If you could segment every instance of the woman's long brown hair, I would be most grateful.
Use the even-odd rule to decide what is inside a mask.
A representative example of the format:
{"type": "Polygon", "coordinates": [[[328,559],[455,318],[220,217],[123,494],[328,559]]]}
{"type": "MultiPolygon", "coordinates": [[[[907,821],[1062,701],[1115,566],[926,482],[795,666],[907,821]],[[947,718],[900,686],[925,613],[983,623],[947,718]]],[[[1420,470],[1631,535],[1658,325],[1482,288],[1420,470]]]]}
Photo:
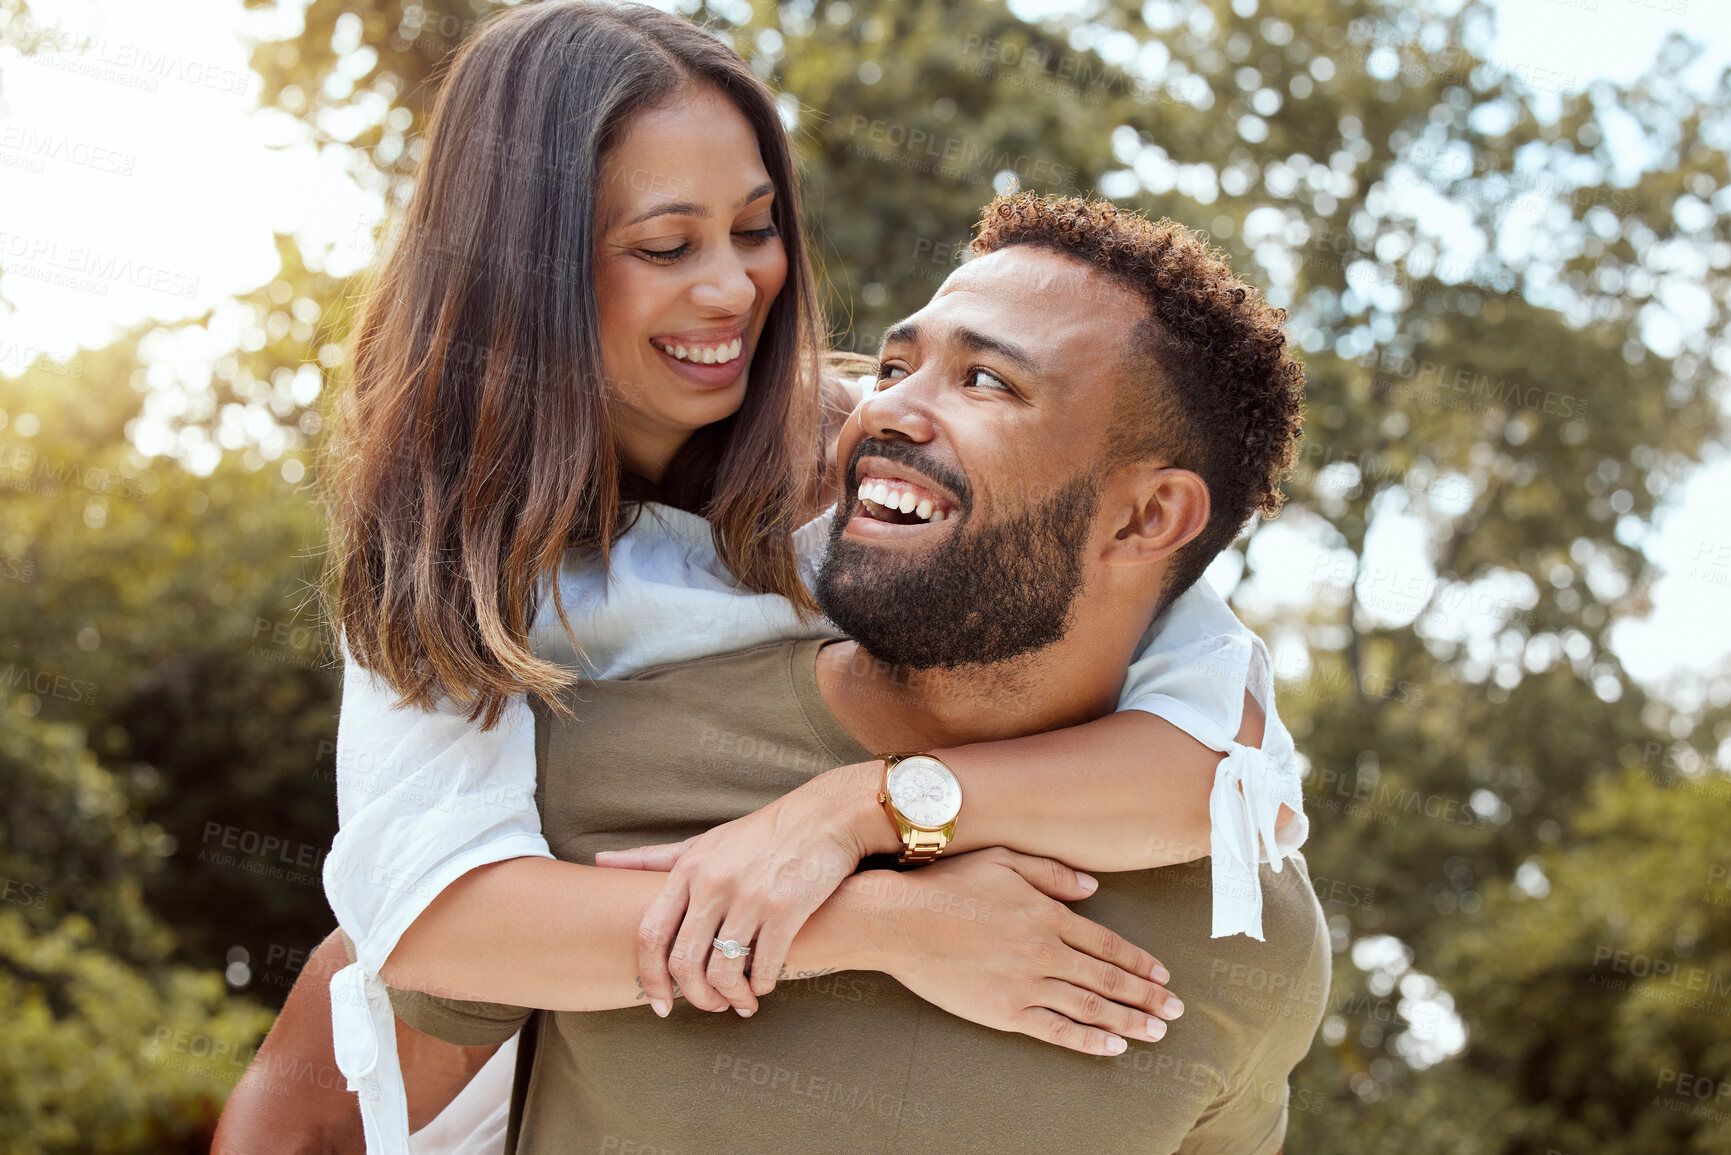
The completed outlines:
{"type": "Polygon", "coordinates": [[[634,500],[652,497],[700,513],[710,521],[720,556],[744,588],[779,594],[807,612],[815,608],[799,577],[790,534],[811,499],[819,457],[815,297],[801,229],[793,160],[774,97],[732,49],[683,19],[639,5],[549,1],[508,11],[484,25],[456,56],[427,132],[427,151],[402,226],[364,303],[354,343],[354,386],[339,406],[325,472],[334,533],[327,594],[332,618],[351,660],[382,678],[414,707],[449,701],[490,727],[513,694],[534,694],[554,708],[577,673],[539,658],[530,649],[530,630],[548,594],[565,629],[572,632],[556,588],[561,555],[569,547],[597,549],[604,565],[634,500]],[[744,403],[734,416],[697,431],[670,464],[662,488],[622,476],[610,417],[593,276],[598,179],[604,156],[631,118],[701,84],[724,92],[754,129],[764,165],[777,190],[773,215],[788,256],[788,275],[757,343],[744,403]]]}

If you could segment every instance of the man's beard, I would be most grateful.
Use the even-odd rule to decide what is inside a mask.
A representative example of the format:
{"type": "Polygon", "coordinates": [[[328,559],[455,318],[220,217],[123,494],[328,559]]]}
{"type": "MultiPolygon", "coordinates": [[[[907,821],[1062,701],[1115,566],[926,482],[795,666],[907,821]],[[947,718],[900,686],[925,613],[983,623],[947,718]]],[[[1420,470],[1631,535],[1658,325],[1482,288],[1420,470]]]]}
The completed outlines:
{"type": "MultiPolygon", "coordinates": [[[[1074,601],[1082,583],[1082,561],[1097,507],[1100,483],[1092,472],[1056,491],[1051,498],[991,523],[974,524],[971,507],[947,542],[925,556],[910,559],[842,537],[853,501],[840,506],[831,528],[828,552],[818,572],[814,593],[821,609],[835,625],[880,661],[919,670],[999,663],[1043,649],[1066,636],[1074,601]]],[[[848,473],[849,493],[856,489],[851,467],[848,473]]]]}

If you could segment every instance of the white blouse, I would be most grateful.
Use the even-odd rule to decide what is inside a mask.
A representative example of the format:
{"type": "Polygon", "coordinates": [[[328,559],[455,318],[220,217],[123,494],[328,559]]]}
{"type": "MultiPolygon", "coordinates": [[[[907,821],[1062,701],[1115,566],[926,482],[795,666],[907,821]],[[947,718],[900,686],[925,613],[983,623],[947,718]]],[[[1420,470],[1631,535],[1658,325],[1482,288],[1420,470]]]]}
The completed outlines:
{"type": "MultiPolygon", "coordinates": [[[[536,769],[532,712],[522,697],[510,701],[498,725],[485,731],[448,704],[431,710],[402,708],[394,691],[352,663],[345,670],[336,759],[340,829],[323,869],[327,897],[358,958],[331,980],[334,1039],[337,1063],[360,1098],[369,1155],[404,1155],[409,1149],[406,1107],[390,1004],[379,971],[406,929],[447,885],[479,866],[518,857],[551,857],[534,800],[536,769]]],[[[1214,936],[1243,933],[1262,939],[1258,862],[1277,870],[1309,833],[1292,742],[1275,711],[1267,650],[1206,581],[1199,581],[1150,626],[1128,671],[1118,708],[1153,712],[1222,754],[1210,801],[1214,936]],[[1267,714],[1261,749],[1235,743],[1247,688],[1267,714]],[[1282,804],[1293,814],[1279,823],[1282,804]]],[[[570,551],[558,576],[564,607],[584,653],[576,654],[549,602],[531,632],[536,654],[608,680],[666,663],[781,641],[837,636],[835,627],[820,617],[802,620],[785,598],[741,591],[715,550],[708,521],[669,506],[649,504],[612,550],[611,569],[603,575],[592,552],[570,551]]],[[[809,586],[826,547],[832,510],[797,531],[794,542],[809,586]]]]}

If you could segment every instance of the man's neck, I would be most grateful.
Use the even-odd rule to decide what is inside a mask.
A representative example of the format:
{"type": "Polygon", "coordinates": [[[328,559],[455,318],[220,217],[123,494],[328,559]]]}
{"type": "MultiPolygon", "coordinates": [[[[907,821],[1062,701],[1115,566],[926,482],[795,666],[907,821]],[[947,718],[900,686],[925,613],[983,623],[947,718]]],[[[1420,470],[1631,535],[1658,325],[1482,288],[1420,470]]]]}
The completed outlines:
{"type": "Polygon", "coordinates": [[[852,640],[823,646],[817,657],[817,683],[829,708],[860,744],[874,751],[939,749],[985,741],[1007,739],[1080,724],[1110,712],[1115,707],[1136,638],[1119,645],[1087,644],[1086,639],[1070,637],[1037,653],[1005,663],[916,671],[879,661],[852,640]]]}

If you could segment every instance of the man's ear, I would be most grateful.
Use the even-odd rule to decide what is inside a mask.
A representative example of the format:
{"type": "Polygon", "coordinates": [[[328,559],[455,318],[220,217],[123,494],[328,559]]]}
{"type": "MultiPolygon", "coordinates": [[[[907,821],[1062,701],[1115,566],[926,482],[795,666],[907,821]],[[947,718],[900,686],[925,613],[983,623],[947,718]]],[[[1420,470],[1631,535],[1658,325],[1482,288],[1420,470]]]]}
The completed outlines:
{"type": "Polygon", "coordinates": [[[1211,508],[1207,484],[1191,470],[1140,462],[1121,470],[1112,487],[1119,499],[1114,505],[1117,521],[1115,532],[1102,560],[1107,564],[1130,565],[1146,564],[1171,556],[1201,533],[1208,523],[1211,508]]]}

